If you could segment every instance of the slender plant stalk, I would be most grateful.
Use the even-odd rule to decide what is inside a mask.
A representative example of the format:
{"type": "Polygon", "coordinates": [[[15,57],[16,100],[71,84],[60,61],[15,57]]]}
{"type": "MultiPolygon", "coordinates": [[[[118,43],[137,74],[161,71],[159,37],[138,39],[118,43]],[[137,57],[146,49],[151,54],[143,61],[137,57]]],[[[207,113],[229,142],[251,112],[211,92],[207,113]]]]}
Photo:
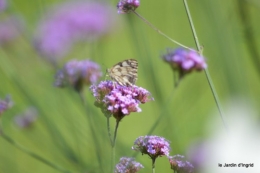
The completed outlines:
{"type": "MultiPolygon", "coordinates": [[[[224,119],[224,114],[222,110],[218,96],[216,91],[212,80],[209,72],[206,68],[204,71],[212,93],[215,101],[221,118],[224,126],[226,130],[228,130],[224,119]]],[[[188,18],[193,35],[196,44],[197,50],[198,50],[200,55],[202,55],[202,48],[199,42],[193,22],[188,5],[187,0],[183,0],[185,8],[188,18]]]]}
{"type": "Polygon", "coordinates": [[[119,126],[119,122],[121,121],[116,121],[116,125],[114,133],[113,143],[112,147],[115,147],[116,142],[117,132],[119,126]]]}
{"type": "Polygon", "coordinates": [[[119,122],[121,121],[116,121],[115,132],[114,130],[114,135],[112,143],[112,159],[111,157],[112,161],[112,165],[111,163],[112,171],[111,173],[113,173],[113,169],[115,164],[115,149],[116,151],[115,147],[116,143],[117,131],[119,126],[119,122]]]}
{"type": "Polygon", "coordinates": [[[111,133],[110,128],[110,120],[109,122],[110,118],[111,117],[107,117],[107,129],[110,142],[111,146],[113,146],[113,142],[111,133]]]}
{"type": "Polygon", "coordinates": [[[165,37],[172,42],[178,45],[187,49],[192,50],[192,49],[178,42],[171,38],[167,35],[161,31],[147,20],[138,13],[136,11],[132,10],[132,12],[136,15],[148,25],[153,29],[160,34],[165,37]]]}
{"type": "Polygon", "coordinates": [[[111,173],[113,173],[115,161],[115,154],[114,139],[113,141],[110,129],[110,116],[106,116],[107,118],[107,126],[108,134],[111,146],[111,159],[110,157],[111,161],[111,173]]]}
{"type": "Polygon", "coordinates": [[[153,158],[152,159],[152,173],[155,173],[155,160],[157,159],[153,158]]]}
{"type": "Polygon", "coordinates": [[[113,173],[115,161],[115,147],[111,147],[111,173],[113,173]]]}
{"type": "Polygon", "coordinates": [[[114,165],[115,161],[114,157],[115,159],[115,148],[113,146],[113,142],[111,133],[110,128],[110,116],[106,116],[107,118],[107,126],[108,134],[111,146],[111,159],[110,157],[111,162],[111,166],[110,170],[111,168],[111,173],[113,173],[114,165]]]}
{"type": "Polygon", "coordinates": [[[110,125],[109,116],[107,116],[107,128],[109,137],[111,144],[111,173],[113,173],[115,162],[115,149],[116,151],[115,146],[116,142],[117,132],[119,125],[119,121],[116,121],[116,124],[114,133],[113,140],[110,132],[110,125]]]}
{"type": "Polygon", "coordinates": [[[24,153],[45,164],[60,172],[65,173],[71,173],[70,171],[66,170],[63,168],[57,165],[56,165],[42,157],[34,153],[21,145],[5,134],[3,129],[1,125],[1,120],[0,123],[0,128],[2,131],[0,133],[0,137],[1,137],[10,144],[12,145],[24,153]]]}

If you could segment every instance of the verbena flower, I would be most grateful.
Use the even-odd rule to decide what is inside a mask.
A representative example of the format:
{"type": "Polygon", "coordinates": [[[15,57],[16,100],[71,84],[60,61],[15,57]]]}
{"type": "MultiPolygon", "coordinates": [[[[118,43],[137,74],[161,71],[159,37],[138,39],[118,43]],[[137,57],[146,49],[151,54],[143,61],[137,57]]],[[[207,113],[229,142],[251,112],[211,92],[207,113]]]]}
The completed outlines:
{"type": "Polygon", "coordinates": [[[12,107],[13,103],[11,99],[10,95],[7,95],[5,99],[3,100],[0,99],[0,118],[2,114],[4,112],[11,107],[12,107]]]}
{"type": "Polygon", "coordinates": [[[80,61],[76,60],[72,60],[68,62],[67,62],[62,69],[58,71],[56,75],[56,79],[54,85],[58,87],[72,86],[75,90],[80,91],[83,87],[84,85],[88,85],[96,83],[102,75],[102,73],[98,64],[90,60],[82,60],[80,61]]]}
{"type": "Polygon", "coordinates": [[[14,122],[17,126],[21,128],[25,128],[30,126],[36,121],[38,117],[38,113],[36,109],[32,107],[30,108],[29,108],[23,113],[14,117],[14,122]]]}
{"type": "Polygon", "coordinates": [[[171,149],[169,145],[169,141],[162,137],[156,136],[140,136],[135,140],[134,145],[132,148],[134,150],[139,151],[143,154],[147,154],[148,155],[154,160],[159,156],[168,156],[171,149]]]}
{"type": "Polygon", "coordinates": [[[141,103],[143,104],[149,101],[153,100],[150,93],[146,90],[143,88],[134,85],[132,86],[122,86],[114,82],[110,81],[102,81],[97,85],[92,85],[90,88],[92,92],[94,97],[96,98],[95,105],[101,109],[104,114],[108,117],[112,115],[119,121],[126,115],[128,115],[132,112],[141,112],[141,108],[139,108],[139,104],[141,103]]]}
{"type": "Polygon", "coordinates": [[[140,3],[140,1],[138,0],[120,0],[117,5],[118,13],[121,14],[125,13],[129,13],[133,11],[137,8],[139,7],[140,3]]]}
{"type": "Polygon", "coordinates": [[[103,36],[111,31],[113,26],[115,22],[111,7],[104,3],[92,1],[72,1],[61,4],[52,10],[48,12],[49,15],[46,20],[42,21],[39,25],[36,35],[35,42],[35,46],[39,53],[51,61],[57,61],[57,58],[61,58],[67,54],[73,44],[80,41],[92,41],[97,39],[103,36]]]}
{"type": "Polygon", "coordinates": [[[9,16],[4,19],[0,21],[0,46],[8,44],[15,40],[21,34],[22,30],[22,21],[21,21],[17,18],[13,16],[9,16]]]}
{"type": "Polygon", "coordinates": [[[141,168],[144,168],[143,165],[138,162],[134,161],[134,158],[125,157],[121,157],[123,158],[120,158],[120,162],[116,165],[114,172],[115,173],[134,173],[138,172],[141,168]]]}
{"type": "Polygon", "coordinates": [[[196,173],[197,172],[201,172],[199,171],[203,166],[204,164],[207,160],[208,153],[209,153],[207,149],[207,143],[205,142],[199,142],[192,144],[189,149],[188,152],[188,158],[194,167],[196,173]]]}
{"type": "Polygon", "coordinates": [[[7,5],[7,4],[6,0],[0,0],[0,12],[5,10],[7,5]]]}
{"type": "Polygon", "coordinates": [[[168,52],[164,55],[162,57],[164,61],[170,64],[173,70],[179,72],[180,78],[184,76],[184,75],[193,71],[200,71],[208,67],[207,66],[207,65],[204,58],[195,51],[188,50],[181,48],[177,48],[179,49],[171,50],[173,49],[168,49],[168,52]]]}
{"type": "Polygon", "coordinates": [[[171,166],[171,169],[175,170],[174,171],[174,172],[179,173],[193,173],[194,168],[192,164],[189,162],[184,160],[184,156],[180,155],[176,155],[174,156],[169,156],[168,158],[171,166]]]}

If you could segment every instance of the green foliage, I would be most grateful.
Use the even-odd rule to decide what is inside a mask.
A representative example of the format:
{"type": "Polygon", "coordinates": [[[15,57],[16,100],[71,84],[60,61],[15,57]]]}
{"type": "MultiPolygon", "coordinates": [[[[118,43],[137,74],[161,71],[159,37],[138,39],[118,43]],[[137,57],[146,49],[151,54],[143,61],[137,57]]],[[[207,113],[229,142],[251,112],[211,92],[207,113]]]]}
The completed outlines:
{"type": "MultiPolygon", "coordinates": [[[[32,45],[32,41],[38,21],[42,18],[50,5],[62,1],[21,1],[13,0],[9,5],[9,9],[5,15],[14,13],[24,19],[26,33],[10,45],[0,47],[0,96],[2,100],[6,94],[11,94],[14,103],[13,107],[2,115],[1,119],[5,133],[15,141],[31,151],[41,156],[54,164],[72,172],[109,172],[111,160],[110,155],[111,149],[106,127],[106,119],[99,109],[94,106],[94,99],[86,86],[84,96],[87,107],[83,105],[78,94],[69,88],[63,89],[53,87],[54,77],[56,71],[53,67],[37,54],[32,45]],[[39,116],[38,120],[28,129],[18,129],[13,122],[13,117],[31,106],[33,106],[38,110],[39,116]]],[[[167,47],[175,48],[177,46],[154,31],[134,14],[120,14],[118,23],[117,30],[105,38],[92,44],[81,43],[74,46],[70,54],[58,63],[60,68],[68,59],[81,59],[90,58],[103,66],[103,74],[106,68],[124,59],[135,58],[139,63],[139,74],[137,85],[147,89],[151,92],[156,101],[141,105],[142,113],[133,113],[123,119],[119,126],[116,147],[116,161],[123,156],[137,156],[136,160],[146,167],[139,172],[149,172],[151,168],[151,161],[147,156],[143,156],[130,149],[134,141],[138,136],[150,134],[162,136],[171,141],[171,155],[178,154],[185,155],[190,145],[197,139],[204,139],[208,134],[205,130],[208,120],[218,111],[204,73],[193,73],[184,77],[177,88],[174,88],[173,73],[169,65],[163,62],[160,57],[167,47]]],[[[260,91],[259,50],[254,49],[260,46],[259,38],[260,23],[259,25],[260,6],[259,2],[251,0],[245,1],[214,1],[203,0],[199,1],[190,1],[189,5],[199,39],[204,48],[203,53],[207,60],[208,68],[220,99],[222,105],[237,97],[249,99],[253,105],[260,102],[260,91]]],[[[141,5],[136,11],[169,36],[187,46],[195,48],[195,44],[182,1],[141,1],[141,5]]],[[[0,173],[55,173],[60,172],[29,156],[0,137],[0,173]]],[[[167,158],[161,158],[156,160],[156,172],[171,172],[167,158]]],[[[219,116],[219,128],[224,129],[223,125],[219,116]]],[[[111,119],[113,129],[115,125],[115,120],[111,119]]],[[[112,6],[116,6],[116,1],[111,1],[112,6]]]]}

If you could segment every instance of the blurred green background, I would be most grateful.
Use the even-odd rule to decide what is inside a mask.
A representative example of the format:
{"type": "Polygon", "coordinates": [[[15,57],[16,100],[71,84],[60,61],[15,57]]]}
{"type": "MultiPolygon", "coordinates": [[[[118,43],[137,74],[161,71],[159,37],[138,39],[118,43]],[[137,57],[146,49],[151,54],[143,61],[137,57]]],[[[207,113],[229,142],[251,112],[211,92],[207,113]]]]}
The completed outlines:
{"type": "MultiPolygon", "coordinates": [[[[52,5],[64,2],[57,0],[44,0],[28,1],[10,0],[6,11],[1,13],[2,17],[8,15],[18,15],[23,21],[24,33],[9,45],[0,46],[0,98],[4,100],[5,94],[10,94],[15,105],[1,116],[1,120],[6,134],[26,148],[55,164],[73,172],[110,172],[110,144],[106,129],[106,119],[99,109],[94,106],[94,98],[86,86],[85,95],[88,111],[86,112],[77,93],[67,88],[66,89],[54,88],[53,83],[56,70],[35,51],[32,42],[39,20],[42,19],[52,5]],[[14,116],[23,112],[30,106],[36,107],[39,117],[30,128],[22,129],[15,126],[13,122],[14,116]],[[98,143],[94,141],[88,121],[88,116],[92,117],[95,133],[98,143]],[[99,156],[95,153],[97,149],[99,156]]],[[[167,48],[177,48],[178,46],[161,36],[133,14],[117,14],[116,1],[106,1],[114,8],[114,12],[117,17],[117,21],[114,32],[102,39],[91,44],[84,43],[76,44],[68,55],[58,62],[58,66],[62,67],[64,63],[71,59],[81,59],[90,58],[101,65],[105,75],[105,69],[124,59],[133,58],[137,59],[139,63],[139,74],[137,85],[149,90],[152,94],[155,100],[141,105],[142,113],[133,113],[123,119],[119,126],[116,153],[116,161],[123,156],[132,156],[136,154],[136,160],[146,167],[139,172],[151,172],[151,160],[147,157],[130,149],[136,138],[149,133],[164,137],[171,142],[171,155],[179,154],[186,155],[187,150],[194,141],[204,139],[209,135],[205,129],[208,121],[218,110],[204,72],[194,73],[187,76],[182,80],[178,88],[174,88],[173,73],[169,65],[162,61],[160,57],[167,48]],[[159,121],[154,128],[155,121],[159,121]]],[[[191,12],[199,39],[204,48],[203,53],[207,61],[209,70],[224,111],[226,103],[235,98],[242,98],[250,101],[246,103],[257,107],[256,111],[259,115],[260,89],[260,26],[259,22],[260,10],[260,2],[256,0],[235,0],[225,1],[201,0],[199,1],[188,1],[191,12]]],[[[141,5],[136,11],[170,37],[192,48],[196,48],[182,0],[171,0],[155,1],[141,0],[141,5]]],[[[57,173],[58,171],[20,151],[0,137],[0,173],[57,173]]],[[[156,160],[156,172],[172,172],[166,156],[156,160]]],[[[221,118],[217,117],[219,126],[217,130],[224,128],[221,118]]],[[[113,128],[116,121],[111,119],[113,128]]]]}

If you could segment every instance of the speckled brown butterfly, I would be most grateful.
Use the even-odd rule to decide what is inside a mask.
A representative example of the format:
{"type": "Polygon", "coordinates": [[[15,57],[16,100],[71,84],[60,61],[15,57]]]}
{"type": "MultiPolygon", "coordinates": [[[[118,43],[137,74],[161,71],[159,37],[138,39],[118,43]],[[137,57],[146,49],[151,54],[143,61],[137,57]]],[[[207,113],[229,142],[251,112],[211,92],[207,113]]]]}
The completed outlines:
{"type": "Polygon", "coordinates": [[[130,86],[135,85],[136,82],[138,78],[138,64],[137,60],[133,59],[128,59],[123,61],[122,61],[114,65],[112,68],[108,69],[107,68],[107,73],[111,78],[111,79],[115,81],[119,84],[123,86],[130,86]]]}

